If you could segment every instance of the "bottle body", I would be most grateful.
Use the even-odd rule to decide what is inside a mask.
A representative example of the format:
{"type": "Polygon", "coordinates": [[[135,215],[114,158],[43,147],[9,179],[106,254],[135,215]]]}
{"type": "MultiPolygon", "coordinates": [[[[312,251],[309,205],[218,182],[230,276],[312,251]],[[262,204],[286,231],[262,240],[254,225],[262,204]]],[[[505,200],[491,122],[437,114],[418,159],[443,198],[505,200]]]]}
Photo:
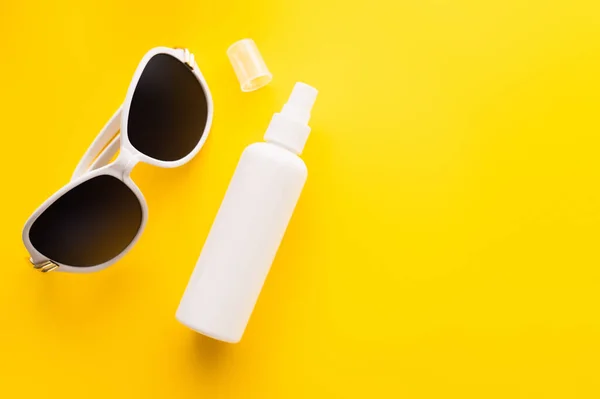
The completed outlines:
{"type": "Polygon", "coordinates": [[[280,244],[307,177],[307,169],[301,158],[285,147],[274,143],[265,142],[252,144],[244,150],[187,287],[176,314],[177,320],[194,330],[217,339],[229,342],[238,342],[241,338],[280,244]]]}

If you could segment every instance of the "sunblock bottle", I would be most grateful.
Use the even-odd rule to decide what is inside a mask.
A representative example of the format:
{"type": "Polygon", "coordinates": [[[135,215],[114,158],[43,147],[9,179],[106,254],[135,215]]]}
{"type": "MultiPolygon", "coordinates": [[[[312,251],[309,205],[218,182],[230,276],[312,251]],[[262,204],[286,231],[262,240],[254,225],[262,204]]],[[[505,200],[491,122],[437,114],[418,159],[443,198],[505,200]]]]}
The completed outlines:
{"type": "Polygon", "coordinates": [[[289,99],[280,113],[275,114],[264,136],[265,141],[250,145],[244,150],[177,311],[176,317],[181,323],[198,332],[219,340],[234,343],[241,339],[304,185],[307,177],[307,168],[300,156],[310,132],[308,124],[311,109],[316,99],[317,90],[303,83],[297,83],[289,99]]]}

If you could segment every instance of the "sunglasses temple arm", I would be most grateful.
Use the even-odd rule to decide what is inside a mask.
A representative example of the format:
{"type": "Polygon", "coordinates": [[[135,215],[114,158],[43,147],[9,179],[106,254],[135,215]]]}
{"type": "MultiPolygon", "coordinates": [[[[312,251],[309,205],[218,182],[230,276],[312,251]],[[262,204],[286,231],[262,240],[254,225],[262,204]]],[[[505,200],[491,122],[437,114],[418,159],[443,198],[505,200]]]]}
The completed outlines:
{"type": "Polygon", "coordinates": [[[121,121],[122,105],[113,115],[97,136],[84,155],[77,166],[71,180],[75,180],[87,172],[98,168],[105,165],[109,162],[120,147],[120,139],[118,135],[120,129],[121,121]]]}
{"type": "Polygon", "coordinates": [[[120,150],[120,135],[118,135],[101,153],[93,162],[88,168],[87,172],[97,169],[108,164],[112,160],[114,155],[120,150]]]}

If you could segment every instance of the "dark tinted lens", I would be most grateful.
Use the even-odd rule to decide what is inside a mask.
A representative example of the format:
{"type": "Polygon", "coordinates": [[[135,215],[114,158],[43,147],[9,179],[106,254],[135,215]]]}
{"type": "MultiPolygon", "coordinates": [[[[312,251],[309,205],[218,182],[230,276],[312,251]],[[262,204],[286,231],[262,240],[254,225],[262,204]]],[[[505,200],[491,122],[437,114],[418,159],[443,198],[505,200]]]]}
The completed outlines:
{"type": "Polygon", "coordinates": [[[123,182],[112,176],[101,175],[82,183],[65,194],[44,211],[31,226],[29,237],[32,244],[38,251],[52,260],[71,266],[95,266],[115,258],[132,242],[142,224],[142,211],[140,202],[133,192],[123,182]]]}
{"type": "Polygon", "coordinates": [[[164,54],[159,54],[151,58],[143,71],[135,89],[130,106],[127,129],[129,139],[132,145],[141,152],[155,159],[166,161],[173,161],[181,159],[188,155],[196,146],[201,138],[207,122],[208,108],[206,96],[200,83],[193,73],[186,65],[170,55],[164,54]]]}

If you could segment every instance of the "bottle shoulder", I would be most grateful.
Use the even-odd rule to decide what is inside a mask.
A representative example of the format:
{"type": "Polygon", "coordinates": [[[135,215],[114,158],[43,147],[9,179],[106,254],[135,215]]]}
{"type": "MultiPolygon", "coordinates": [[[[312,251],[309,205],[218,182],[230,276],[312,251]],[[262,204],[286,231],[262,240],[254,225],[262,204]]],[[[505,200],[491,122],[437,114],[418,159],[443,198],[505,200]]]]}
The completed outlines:
{"type": "Polygon", "coordinates": [[[243,152],[242,158],[255,159],[260,159],[265,162],[269,162],[281,166],[286,166],[302,172],[305,174],[307,173],[307,168],[303,160],[296,154],[276,144],[265,142],[258,142],[250,145],[243,152]]]}

